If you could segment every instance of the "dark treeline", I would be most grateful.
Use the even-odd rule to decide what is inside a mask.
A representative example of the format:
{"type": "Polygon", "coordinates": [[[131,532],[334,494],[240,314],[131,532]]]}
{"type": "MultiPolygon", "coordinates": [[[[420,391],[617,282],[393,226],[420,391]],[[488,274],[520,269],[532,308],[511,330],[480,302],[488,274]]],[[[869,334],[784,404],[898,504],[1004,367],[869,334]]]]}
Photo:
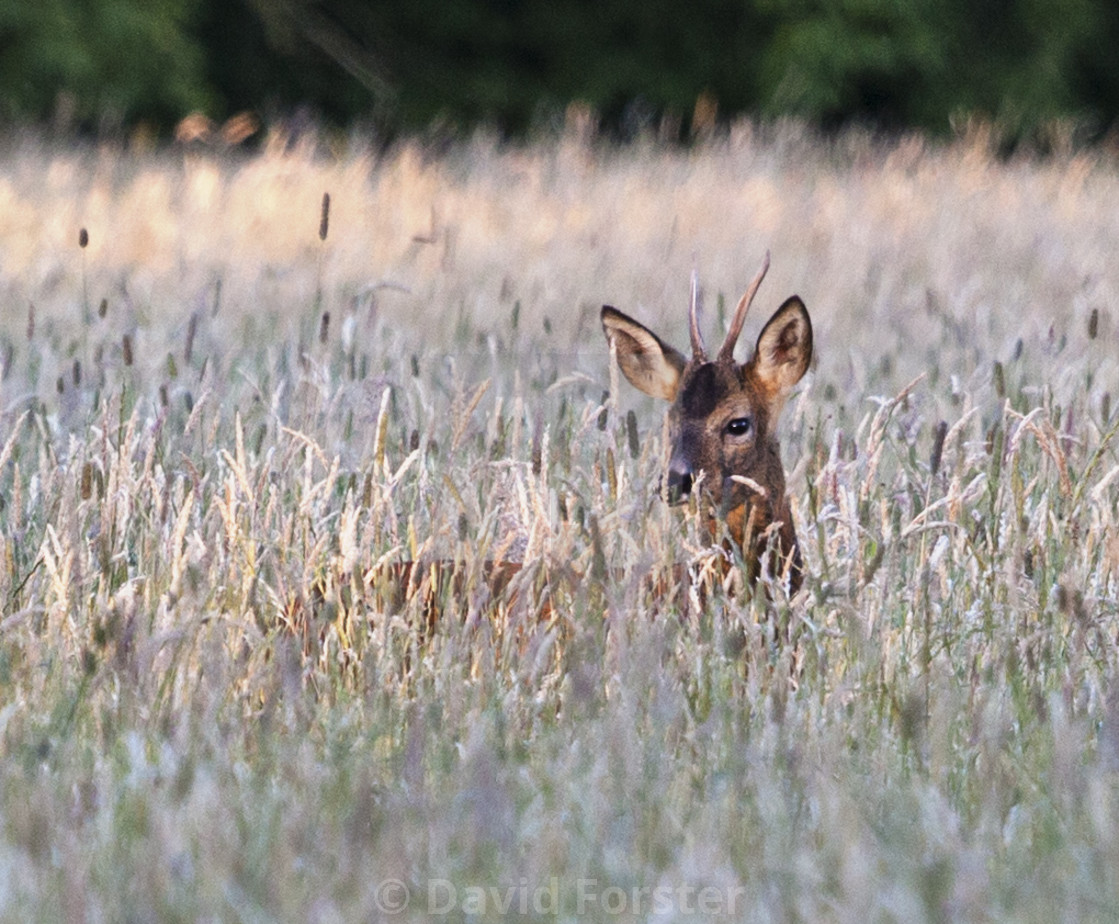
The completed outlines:
{"type": "Polygon", "coordinates": [[[10,124],[50,122],[97,132],[146,125],[164,133],[193,110],[219,120],[246,109],[268,119],[300,110],[338,126],[361,120],[387,135],[437,124],[453,130],[484,123],[514,136],[550,122],[572,102],[585,103],[600,116],[604,129],[624,136],[656,125],[687,137],[695,120],[792,114],[827,129],[855,122],[886,128],[916,128],[944,134],[960,119],[975,117],[991,122],[1009,139],[1036,138],[1057,123],[1096,137],[1113,129],[1119,111],[1119,4],[1098,0],[691,0],[310,0],[0,0],[0,122],[10,124]]]}

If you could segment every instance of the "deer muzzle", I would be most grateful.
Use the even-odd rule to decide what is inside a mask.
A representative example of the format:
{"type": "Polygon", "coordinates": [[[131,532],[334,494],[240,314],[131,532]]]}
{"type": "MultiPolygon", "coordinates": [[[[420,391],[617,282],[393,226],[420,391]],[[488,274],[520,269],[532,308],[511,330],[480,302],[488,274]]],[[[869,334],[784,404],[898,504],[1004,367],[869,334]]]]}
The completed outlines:
{"type": "Polygon", "coordinates": [[[696,479],[696,472],[690,461],[679,454],[674,454],[670,460],[664,486],[667,499],[670,504],[679,504],[684,502],[692,492],[696,479]]]}

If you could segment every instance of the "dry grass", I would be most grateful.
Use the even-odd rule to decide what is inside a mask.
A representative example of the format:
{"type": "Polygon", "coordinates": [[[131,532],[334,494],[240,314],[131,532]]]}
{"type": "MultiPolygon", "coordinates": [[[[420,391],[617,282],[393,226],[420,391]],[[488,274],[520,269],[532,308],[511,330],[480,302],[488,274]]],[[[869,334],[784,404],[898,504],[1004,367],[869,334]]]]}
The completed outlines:
{"type": "Polygon", "coordinates": [[[437,156],[409,144],[385,156],[271,152],[239,163],[9,144],[0,173],[0,910],[3,920],[302,920],[464,919],[958,921],[1114,920],[1119,911],[1119,552],[1116,420],[1119,170],[1106,160],[995,164],[978,139],[937,150],[910,139],[880,147],[856,135],[825,145],[788,126],[740,130],[695,152],[596,149],[572,140],[505,151],[483,139],[437,156]],[[809,574],[803,598],[788,605],[717,592],[701,617],[647,599],[645,573],[709,555],[693,517],[659,502],[660,410],[628,388],[614,394],[597,309],[609,301],[685,341],[686,285],[693,260],[707,285],[708,327],[719,325],[767,246],[775,257],[758,316],[796,290],[813,312],[819,363],[786,412],[782,441],[809,574]],[[389,606],[371,574],[384,561],[458,557],[468,583],[430,639],[420,639],[420,605],[389,606]],[[477,573],[483,559],[512,555],[537,563],[518,577],[526,591],[569,567],[607,580],[551,584],[551,619],[538,622],[531,591],[496,618],[477,573]],[[323,192],[331,193],[329,235],[318,235],[323,192]],[[795,649],[778,641],[786,624],[800,636],[795,649]]]}

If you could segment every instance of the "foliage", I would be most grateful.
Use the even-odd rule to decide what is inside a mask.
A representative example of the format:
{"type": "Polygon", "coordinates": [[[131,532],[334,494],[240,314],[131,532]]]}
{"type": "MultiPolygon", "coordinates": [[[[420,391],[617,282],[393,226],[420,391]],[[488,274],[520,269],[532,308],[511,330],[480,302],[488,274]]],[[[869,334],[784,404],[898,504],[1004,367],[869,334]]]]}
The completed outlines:
{"type": "Polygon", "coordinates": [[[74,116],[87,127],[109,113],[114,123],[144,120],[164,129],[195,108],[219,120],[245,108],[276,118],[304,106],[334,125],[369,120],[384,133],[491,125],[506,133],[524,134],[558,120],[571,102],[591,107],[608,130],[625,138],[653,130],[674,138],[708,131],[715,112],[726,121],[748,114],[796,115],[829,129],[854,122],[889,128],[914,128],[944,134],[974,118],[994,123],[1010,141],[1042,139],[1056,122],[1073,122],[1098,135],[1112,126],[1119,94],[1110,59],[1119,24],[1110,6],[1086,0],[987,0],[983,2],[920,0],[699,0],[695,3],[557,0],[413,0],[407,3],[368,3],[363,0],[158,0],[91,0],[27,4],[0,2],[0,116],[10,120],[74,116]]]}
{"type": "Polygon", "coordinates": [[[776,25],[775,38],[766,51],[769,109],[775,113],[792,111],[827,124],[838,124],[854,118],[895,127],[917,126],[942,131],[954,115],[981,115],[994,120],[1012,134],[1032,131],[1061,116],[1084,117],[1097,104],[1089,93],[1076,93],[1077,55],[1101,25],[1096,5],[1078,0],[1055,4],[1025,0],[1014,3],[937,2],[918,0],[904,3],[838,0],[767,0],[776,25]]]}
{"type": "Polygon", "coordinates": [[[45,0],[31,4],[7,0],[0,7],[0,117],[10,119],[42,118],[51,114],[88,123],[108,119],[111,125],[147,120],[166,125],[192,109],[210,107],[213,89],[207,84],[205,51],[188,38],[198,6],[188,0],[81,0],[45,0]]]}

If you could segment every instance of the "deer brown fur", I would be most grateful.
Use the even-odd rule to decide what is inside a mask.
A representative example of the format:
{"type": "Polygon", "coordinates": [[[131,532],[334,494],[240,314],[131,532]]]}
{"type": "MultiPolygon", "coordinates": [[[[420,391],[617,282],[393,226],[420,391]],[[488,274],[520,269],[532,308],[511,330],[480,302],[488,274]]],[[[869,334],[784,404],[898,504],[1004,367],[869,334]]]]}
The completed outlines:
{"type": "Polygon", "coordinates": [[[751,583],[760,576],[760,562],[767,547],[772,548],[769,575],[787,581],[792,594],[801,586],[803,564],[788,500],[776,429],[778,418],[790,393],[806,372],[812,359],[812,329],[808,312],[799,297],[793,295],[780,306],[761,331],[752,358],[739,365],[732,355],[747,312],[769,265],[769,255],[739,303],[725,339],[714,361],[708,359],[698,324],[697,285],[693,275],[689,325],[692,355],[688,358],[637,321],[608,305],[600,313],[604,330],[626,380],[645,393],[671,402],[668,413],[671,444],[666,483],[669,500],[677,503],[698,489],[715,533],[718,519],[725,521],[729,535],[742,551],[751,583]]]}

